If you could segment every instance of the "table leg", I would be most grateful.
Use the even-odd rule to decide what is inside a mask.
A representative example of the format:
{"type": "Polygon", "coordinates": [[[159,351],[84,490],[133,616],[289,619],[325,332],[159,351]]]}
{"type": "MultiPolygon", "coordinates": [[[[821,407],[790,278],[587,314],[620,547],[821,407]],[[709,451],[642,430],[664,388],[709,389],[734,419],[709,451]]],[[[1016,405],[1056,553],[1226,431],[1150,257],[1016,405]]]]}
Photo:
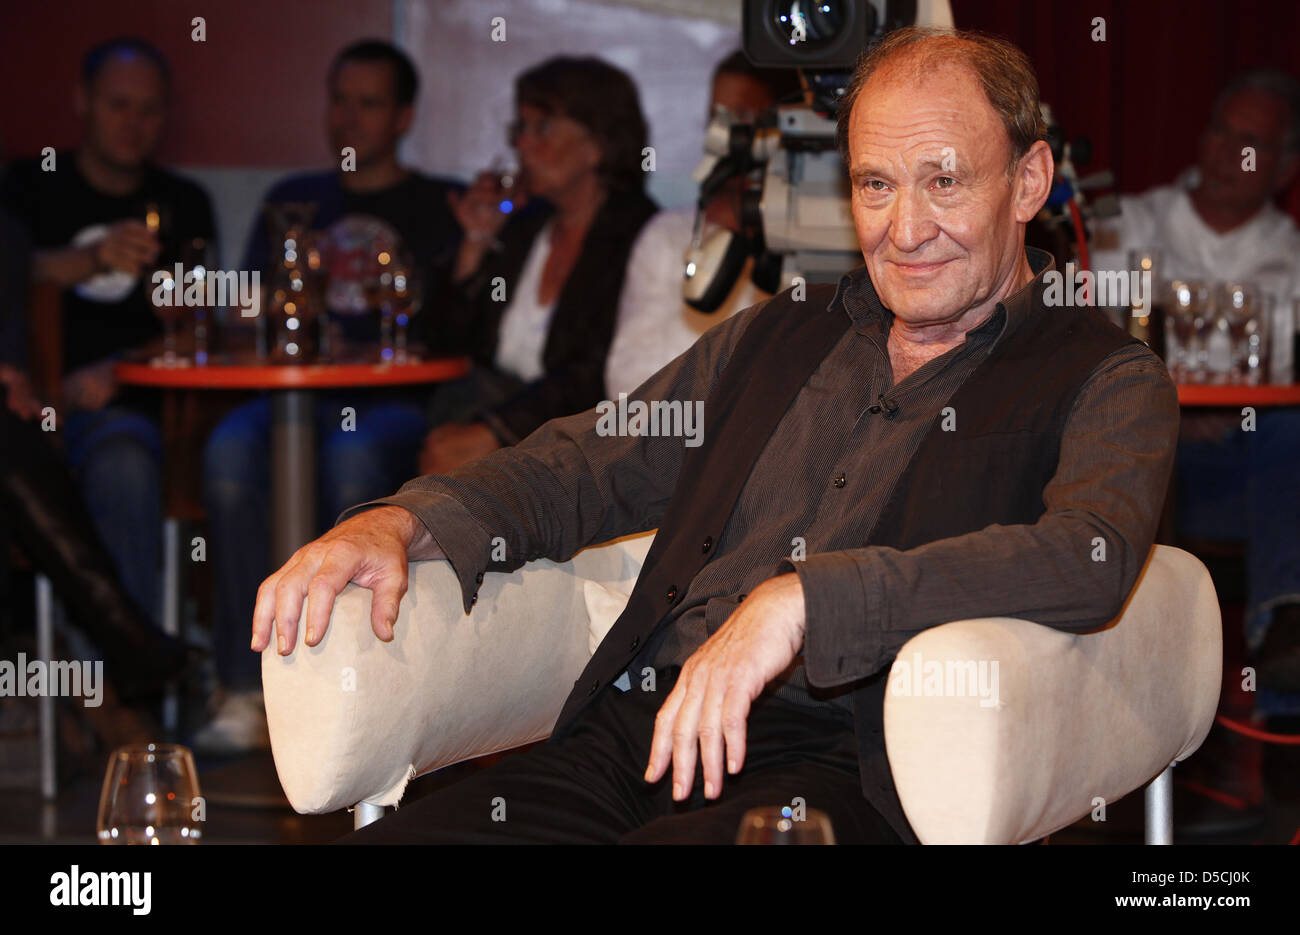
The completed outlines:
{"type": "Polygon", "coordinates": [[[297,389],[274,392],[272,398],[272,509],[271,558],[276,568],[289,559],[295,550],[314,538],[316,533],[315,508],[316,499],[315,430],[314,400],[310,391],[297,389]]]}

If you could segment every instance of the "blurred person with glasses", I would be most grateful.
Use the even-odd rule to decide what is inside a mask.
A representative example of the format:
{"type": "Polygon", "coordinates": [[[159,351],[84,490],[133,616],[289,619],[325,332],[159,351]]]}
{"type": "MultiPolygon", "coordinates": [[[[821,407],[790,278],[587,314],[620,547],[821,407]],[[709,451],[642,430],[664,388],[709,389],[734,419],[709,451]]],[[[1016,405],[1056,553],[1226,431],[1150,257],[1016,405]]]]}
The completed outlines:
{"type": "Polygon", "coordinates": [[[464,197],[453,198],[453,209],[466,233],[452,267],[448,300],[429,343],[447,351],[472,355],[476,365],[465,381],[439,388],[433,429],[425,440],[420,472],[442,474],[497,448],[517,442],[551,418],[590,408],[604,397],[604,368],[614,329],[617,306],[634,240],[657,208],[644,191],[647,129],[635,84],[624,72],[596,58],[556,57],[525,71],[516,81],[516,118],[507,126],[507,138],[518,157],[518,171],[505,180],[499,171],[482,173],[464,197]]]}
{"type": "MultiPolygon", "coordinates": [[[[1128,249],[1160,249],[1164,268],[1157,271],[1162,280],[1252,282],[1279,301],[1275,322],[1291,314],[1293,300],[1300,297],[1300,233],[1295,222],[1272,202],[1292,185],[1300,169],[1300,81],[1281,71],[1262,69],[1245,72],[1227,84],[1214,101],[1194,164],[1172,184],[1121,198],[1121,215],[1095,230],[1091,247],[1094,269],[1122,270],[1128,249]],[[1254,152],[1253,166],[1245,160],[1246,147],[1254,152]]],[[[1300,409],[1293,407],[1260,407],[1253,431],[1245,431],[1240,410],[1184,413],[1178,456],[1178,524],[1181,533],[1198,539],[1245,541],[1247,557],[1246,644],[1259,678],[1256,712],[1268,716],[1300,716],[1300,482],[1300,409]]],[[[1276,327],[1271,360],[1275,380],[1292,369],[1290,331],[1276,327]]]]}

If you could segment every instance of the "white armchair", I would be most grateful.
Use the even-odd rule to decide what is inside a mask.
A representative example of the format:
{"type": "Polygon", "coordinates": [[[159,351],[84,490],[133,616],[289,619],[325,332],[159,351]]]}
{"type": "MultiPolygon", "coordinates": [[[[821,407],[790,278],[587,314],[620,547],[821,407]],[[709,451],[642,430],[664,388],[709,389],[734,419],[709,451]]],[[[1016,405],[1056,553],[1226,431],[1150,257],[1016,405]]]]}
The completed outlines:
{"type": "MultiPolygon", "coordinates": [[[[884,712],[887,751],[896,787],[909,821],[921,842],[1019,843],[1039,839],[1148,783],[1148,841],[1164,844],[1172,840],[1169,766],[1196,751],[1212,725],[1221,682],[1221,629],[1216,595],[1205,567],[1185,551],[1157,545],[1119,620],[1103,631],[1078,637],[1023,620],[1004,618],[958,621],[927,630],[909,641],[896,659],[884,712]],[[895,692],[894,678],[919,659],[932,663],[998,660],[996,705],[972,691],[934,696],[921,691],[895,692]]],[[[457,580],[445,561],[414,563],[392,643],[378,642],[369,627],[370,591],[350,585],[336,600],[328,633],[317,648],[299,642],[291,656],[263,653],[263,680],[273,752],[281,783],[292,806],[301,813],[320,813],[358,805],[359,825],[399,801],[410,778],[445,766],[547,737],[570,689],[631,590],[653,536],[649,534],[586,550],[567,563],[534,562],[509,575],[486,575],[472,616],[464,615],[457,580]]]]}

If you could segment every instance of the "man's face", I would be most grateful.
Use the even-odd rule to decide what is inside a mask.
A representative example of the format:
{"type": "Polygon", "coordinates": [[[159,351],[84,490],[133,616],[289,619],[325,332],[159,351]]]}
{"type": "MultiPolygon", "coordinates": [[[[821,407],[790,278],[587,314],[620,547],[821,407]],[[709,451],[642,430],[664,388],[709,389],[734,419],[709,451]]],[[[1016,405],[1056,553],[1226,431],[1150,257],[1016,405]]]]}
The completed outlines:
{"type": "Polygon", "coordinates": [[[713,109],[723,105],[739,123],[753,123],[765,111],[775,103],[766,86],[760,81],[748,75],[732,73],[721,73],[713,83],[711,101],[713,109]]]}
{"type": "Polygon", "coordinates": [[[848,130],[851,206],[862,252],[873,283],[884,304],[902,321],[918,325],[958,321],[969,310],[1005,296],[1023,256],[1024,227],[1045,201],[1051,173],[1051,154],[1041,142],[1022,160],[1014,181],[1006,176],[1011,147],[1005,130],[974,75],[958,66],[943,67],[920,76],[889,65],[870,80],[852,108],[848,130]]]}
{"type": "Polygon", "coordinates": [[[166,106],[166,84],[156,65],[137,57],[112,57],[104,64],[89,86],[81,86],[77,96],[77,109],[83,123],[83,145],[104,162],[123,170],[137,170],[155,151],[162,137],[166,106]]]}
{"type": "Polygon", "coordinates": [[[345,146],[355,149],[357,167],[365,167],[395,152],[398,141],[410,126],[412,107],[399,105],[395,95],[393,70],[388,64],[380,62],[344,62],[336,71],[330,85],[330,101],[327,118],[327,132],[333,151],[337,156],[345,146]]]}
{"type": "Polygon", "coordinates": [[[1201,196],[1223,207],[1252,214],[1288,184],[1296,168],[1296,157],[1284,155],[1282,145],[1287,120],[1285,106],[1281,99],[1264,91],[1249,89],[1230,95],[1212,117],[1200,140],[1198,161],[1201,172],[1201,196]],[[1254,171],[1243,169],[1246,146],[1255,150],[1254,171]]]}

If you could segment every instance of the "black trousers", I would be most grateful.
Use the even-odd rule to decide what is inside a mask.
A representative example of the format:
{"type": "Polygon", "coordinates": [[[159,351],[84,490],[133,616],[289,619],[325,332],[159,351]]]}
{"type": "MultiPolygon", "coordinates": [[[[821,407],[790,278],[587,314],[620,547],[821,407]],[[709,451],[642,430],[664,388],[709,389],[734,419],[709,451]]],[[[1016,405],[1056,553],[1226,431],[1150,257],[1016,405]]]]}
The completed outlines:
{"type": "Polygon", "coordinates": [[[656,713],[670,691],[680,669],[673,667],[658,671],[656,692],[645,692],[636,681],[628,693],[608,686],[578,718],[563,738],[553,738],[394,811],[381,820],[342,838],[340,844],[662,843],[733,844],[744,812],[754,807],[791,805],[795,796],[829,816],[837,843],[901,843],[900,838],[862,796],[852,718],[844,711],[806,708],[766,694],[753,704],[748,721],[746,761],[739,775],[724,775],[721,797],[704,800],[702,769],[698,763],[690,800],[675,804],[671,795],[672,768],[653,786],[644,780],[656,713]]]}

